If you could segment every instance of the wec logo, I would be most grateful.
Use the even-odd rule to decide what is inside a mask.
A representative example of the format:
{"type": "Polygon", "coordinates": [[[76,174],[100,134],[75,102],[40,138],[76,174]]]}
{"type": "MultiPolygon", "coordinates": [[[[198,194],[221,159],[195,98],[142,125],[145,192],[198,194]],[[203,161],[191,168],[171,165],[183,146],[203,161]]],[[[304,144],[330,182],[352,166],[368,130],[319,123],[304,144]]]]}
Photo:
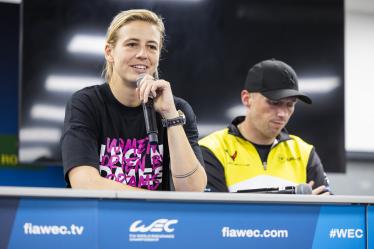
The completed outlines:
{"type": "Polygon", "coordinates": [[[146,227],[143,223],[142,225],[142,220],[138,220],[132,223],[129,229],[129,231],[134,233],[139,232],[143,233],[150,232],[166,232],[170,233],[174,231],[174,228],[171,228],[171,225],[177,224],[179,220],[174,219],[170,220],[166,219],[159,219],[157,220],[156,220],[151,224],[147,226],[146,227]]]}

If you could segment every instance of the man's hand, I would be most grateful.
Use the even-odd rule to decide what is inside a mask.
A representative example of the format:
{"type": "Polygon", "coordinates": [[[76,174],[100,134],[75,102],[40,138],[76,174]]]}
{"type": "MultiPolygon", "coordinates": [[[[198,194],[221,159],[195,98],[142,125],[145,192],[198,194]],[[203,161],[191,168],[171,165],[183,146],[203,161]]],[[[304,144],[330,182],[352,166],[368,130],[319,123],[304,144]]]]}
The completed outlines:
{"type": "Polygon", "coordinates": [[[329,190],[328,192],[325,185],[322,185],[314,189],[313,190],[314,181],[311,181],[307,184],[313,189],[312,191],[312,195],[330,195],[330,194],[329,190]]]}

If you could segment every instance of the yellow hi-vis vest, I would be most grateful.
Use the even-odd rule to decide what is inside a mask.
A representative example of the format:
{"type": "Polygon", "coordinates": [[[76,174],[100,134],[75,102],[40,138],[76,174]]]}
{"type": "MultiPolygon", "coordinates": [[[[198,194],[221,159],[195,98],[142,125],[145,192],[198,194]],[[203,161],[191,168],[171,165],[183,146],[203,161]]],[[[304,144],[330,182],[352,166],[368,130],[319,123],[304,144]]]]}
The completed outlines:
{"type": "Polygon", "coordinates": [[[230,192],[235,192],[241,189],[249,189],[269,187],[280,187],[284,186],[297,185],[302,183],[306,183],[308,159],[313,148],[313,146],[305,142],[297,136],[289,135],[287,139],[280,141],[273,146],[270,151],[266,163],[262,162],[260,156],[252,143],[241,137],[230,134],[228,128],[215,132],[199,141],[199,145],[207,148],[212,152],[224,168],[226,184],[230,192]]]}

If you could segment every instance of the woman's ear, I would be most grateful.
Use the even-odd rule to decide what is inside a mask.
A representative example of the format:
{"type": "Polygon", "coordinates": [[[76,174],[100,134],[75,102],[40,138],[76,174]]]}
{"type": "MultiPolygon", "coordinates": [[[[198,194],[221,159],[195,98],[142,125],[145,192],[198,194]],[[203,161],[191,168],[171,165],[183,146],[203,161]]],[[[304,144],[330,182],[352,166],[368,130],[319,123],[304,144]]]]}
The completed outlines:
{"type": "Polygon", "coordinates": [[[107,43],[105,46],[104,52],[105,54],[105,58],[107,62],[113,63],[114,61],[112,54],[113,47],[111,47],[113,46],[107,43]]]}

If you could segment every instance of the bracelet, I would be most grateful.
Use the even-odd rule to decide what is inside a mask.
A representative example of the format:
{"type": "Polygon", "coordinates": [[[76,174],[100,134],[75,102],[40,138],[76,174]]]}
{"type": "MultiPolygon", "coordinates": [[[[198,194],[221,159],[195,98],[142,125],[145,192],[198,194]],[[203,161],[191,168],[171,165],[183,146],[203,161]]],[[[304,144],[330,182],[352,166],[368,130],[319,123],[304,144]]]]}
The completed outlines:
{"type": "Polygon", "coordinates": [[[197,171],[200,166],[201,165],[196,165],[198,166],[191,171],[185,174],[181,175],[172,175],[176,178],[186,178],[192,175],[197,171]]]}

